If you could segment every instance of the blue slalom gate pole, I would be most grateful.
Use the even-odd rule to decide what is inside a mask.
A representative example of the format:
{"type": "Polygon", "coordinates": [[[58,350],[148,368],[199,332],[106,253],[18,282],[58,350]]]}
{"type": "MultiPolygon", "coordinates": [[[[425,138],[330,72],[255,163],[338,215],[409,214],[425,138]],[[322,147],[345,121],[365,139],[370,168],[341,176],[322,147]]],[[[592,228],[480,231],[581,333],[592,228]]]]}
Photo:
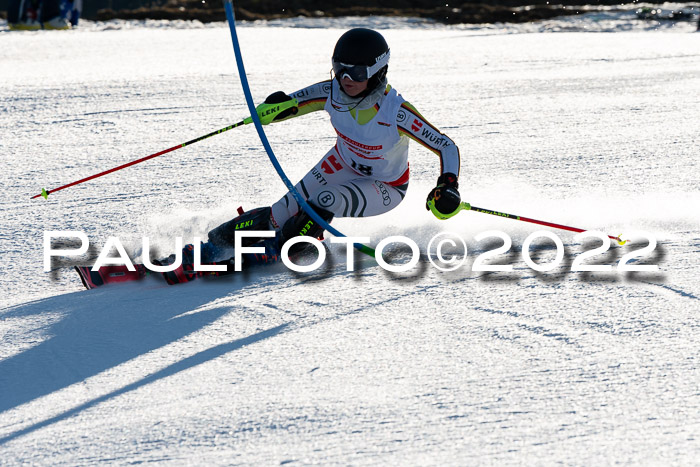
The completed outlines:
{"type": "MultiPolygon", "coordinates": [[[[289,191],[302,209],[309,214],[311,218],[326,230],[338,237],[347,237],[345,235],[330,225],[317,214],[300,194],[285,174],[274,153],[264,132],[262,124],[256,110],[246,75],[239,42],[237,37],[232,0],[224,0],[224,6],[230,30],[233,46],[242,87],[249,110],[254,124],[260,139],[275,169],[289,191]]],[[[374,249],[363,244],[355,243],[352,245],[358,250],[372,257],[376,256],[375,255],[374,249]]]]}

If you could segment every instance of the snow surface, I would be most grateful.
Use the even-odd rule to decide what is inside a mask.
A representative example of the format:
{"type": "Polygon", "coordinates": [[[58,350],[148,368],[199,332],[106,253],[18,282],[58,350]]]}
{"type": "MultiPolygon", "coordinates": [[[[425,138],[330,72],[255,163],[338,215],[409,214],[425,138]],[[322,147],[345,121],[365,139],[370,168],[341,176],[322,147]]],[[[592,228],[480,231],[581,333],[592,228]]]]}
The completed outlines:
{"type": "MultiPolygon", "coordinates": [[[[539,34],[535,31],[599,30],[570,18],[531,25],[470,27],[412,27],[412,20],[374,20],[392,46],[391,83],[429,119],[461,145],[463,198],[477,206],[614,234],[648,231],[659,243],[646,262],[660,265],[657,273],[586,273],[567,270],[584,246],[572,233],[556,231],[568,251],[562,267],[540,274],[525,265],[519,253],[523,240],[539,226],[471,212],[440,223],[423,209],[423,200],[438,174],[436,156],[413,144],[409,196],[397,210],[378,218],[336,220],[334,225],[348,235],[370,235],[373,244],[390,235],[408,235],[424,249],[432,236],[445,230],[459,233],[470,247],[467,264],[454,273],[441,273],[423,259],[412,273],[389,274],[367,258],[357,258],[357,272],[347,272],[343,249],[333,248],[326,266],[317,273],[295,274],[281,266],[169,288],[157,278],[85,292],[67,260],[54,260],[52,273],[43,272],[43,231],[82,230],[90,237],[92,259],[110,236],[117,236],[138,259],[144,234],[163,252],[170,252],[178,235],[189,241],[235,215],[235,208],[269,204],[286,191],[269,164],[252,126],[239,128],[108,176],[33,201],[29,196],[178,144],[240,120],[247,114],[226,25],[156,22],[85,23],[71,32],[0,33],[0,151],[4,165],[0,220],[2,261],[0,315],[0,464],[67,465],[155,462],[198,465],[316,463],[349,464],[640,464],[691,465],[700,455],[699,299],[700,201],[698,160],[700,108],[700,36],[689,23],[648,30],[633,20],[604,26],[615,34],[575,32],[539,34]],[[498,259],[515,267],[512,273],[471,272],[475,256],[499,244],[475,241],[473,236],[496,228],[513,238],[511,253],[498,259]]],[[[247,24],[238,31],[255,100],[281,89],[289,92],[327,77],[330,53],[336,39],[356,18],[306,29],[294,21],[273,25],[247,24]]],[[[290,179],[298,179],[335,141],[326,116],[318,113],[265,129],[290,179]]],[[[640,241],[595,257],[596,264],[615,264],[621,255],[646,244],[640,241]]],[[[555,257],[551,243],[540,239],[539,262],[555,257]]],[[[404,252],[395,250],[394,261],[407,261],[404,252]]]]}

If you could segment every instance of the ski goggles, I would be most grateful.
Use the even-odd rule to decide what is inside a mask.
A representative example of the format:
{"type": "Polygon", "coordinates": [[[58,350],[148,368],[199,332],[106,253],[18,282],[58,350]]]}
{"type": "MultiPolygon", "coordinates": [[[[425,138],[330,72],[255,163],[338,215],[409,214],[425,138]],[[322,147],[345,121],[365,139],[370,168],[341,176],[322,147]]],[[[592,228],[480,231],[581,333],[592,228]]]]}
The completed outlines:
{"type": "Polygon", "coordinates": [[[332,59],[333,72],[338,79],[348,78],[356,82],[362,82],[367,80],[382,68],[388,64],[390,53],[388,50],[376,60],[378,61],[372,66],[346,64],[332,59]]]}

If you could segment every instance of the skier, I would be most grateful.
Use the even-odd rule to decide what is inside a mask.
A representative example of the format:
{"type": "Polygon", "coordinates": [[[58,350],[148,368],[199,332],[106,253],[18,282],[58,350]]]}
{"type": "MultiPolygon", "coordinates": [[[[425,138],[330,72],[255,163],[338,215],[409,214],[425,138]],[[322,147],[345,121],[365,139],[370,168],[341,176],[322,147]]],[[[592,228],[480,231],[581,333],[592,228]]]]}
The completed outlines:
{"type": "MultiPolygon", "coordinates": [[[[461,202],[458,186],[460,155],[455,143],[431,124],[386,82],[390,50],[383,36],[374,30],[356,27],[344,33],[337,42],[333,54],[331,79],[314,84],[288,95],[281,91],[272,94],[256,110],[260,115],[282,103],[296,99],[298,104],[280,113],[274,118],[275,123],[321,110],[327,111],[337,135],[336,143],[297,184],[296,188],[316,213],[329,223],[335,217],[366,217],[379,215],[394,209],[404,199],[409,181],[408,146],[410,138],[439,155],[440,171],[436,186],[428,194],[426,205],[437,217],[444,219],[456,213],[461,202]]],[[[202,264],[221,262],[234,246],[234,235],[237,230],[275,230],[277,236],[266,239],[246,239],[245,246],[257,243],[266,247],[265,254],[243,254],[244,265],[277,261],[282,245],[291,238],[300,235],[322,238],[323,231],[299,205],[290,192],[273,204],[245,212],[209,232],[207,242],[201,245],[202,264]]],[[[169,284],[192,280],[197,276],[192,270],[194,245],[184,247],[182,267],[164,274],[169,284]]],[[[171,264],[175,255],[157,263],[162,265],[171,264]]]]}

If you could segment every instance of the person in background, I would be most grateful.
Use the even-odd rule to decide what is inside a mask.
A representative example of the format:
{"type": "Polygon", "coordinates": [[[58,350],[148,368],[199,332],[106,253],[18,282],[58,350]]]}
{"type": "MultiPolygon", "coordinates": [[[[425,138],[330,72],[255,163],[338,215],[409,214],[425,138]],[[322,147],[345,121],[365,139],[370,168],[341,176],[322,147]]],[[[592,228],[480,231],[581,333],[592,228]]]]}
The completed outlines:
{"type": "Polygon", "coordinates": [[[10,30],[37,30],[41,29],[50,30],[65,30],[77,26],[82,8],[82,0],[10,0],[8,11],[8,22],[10,30]]]}

